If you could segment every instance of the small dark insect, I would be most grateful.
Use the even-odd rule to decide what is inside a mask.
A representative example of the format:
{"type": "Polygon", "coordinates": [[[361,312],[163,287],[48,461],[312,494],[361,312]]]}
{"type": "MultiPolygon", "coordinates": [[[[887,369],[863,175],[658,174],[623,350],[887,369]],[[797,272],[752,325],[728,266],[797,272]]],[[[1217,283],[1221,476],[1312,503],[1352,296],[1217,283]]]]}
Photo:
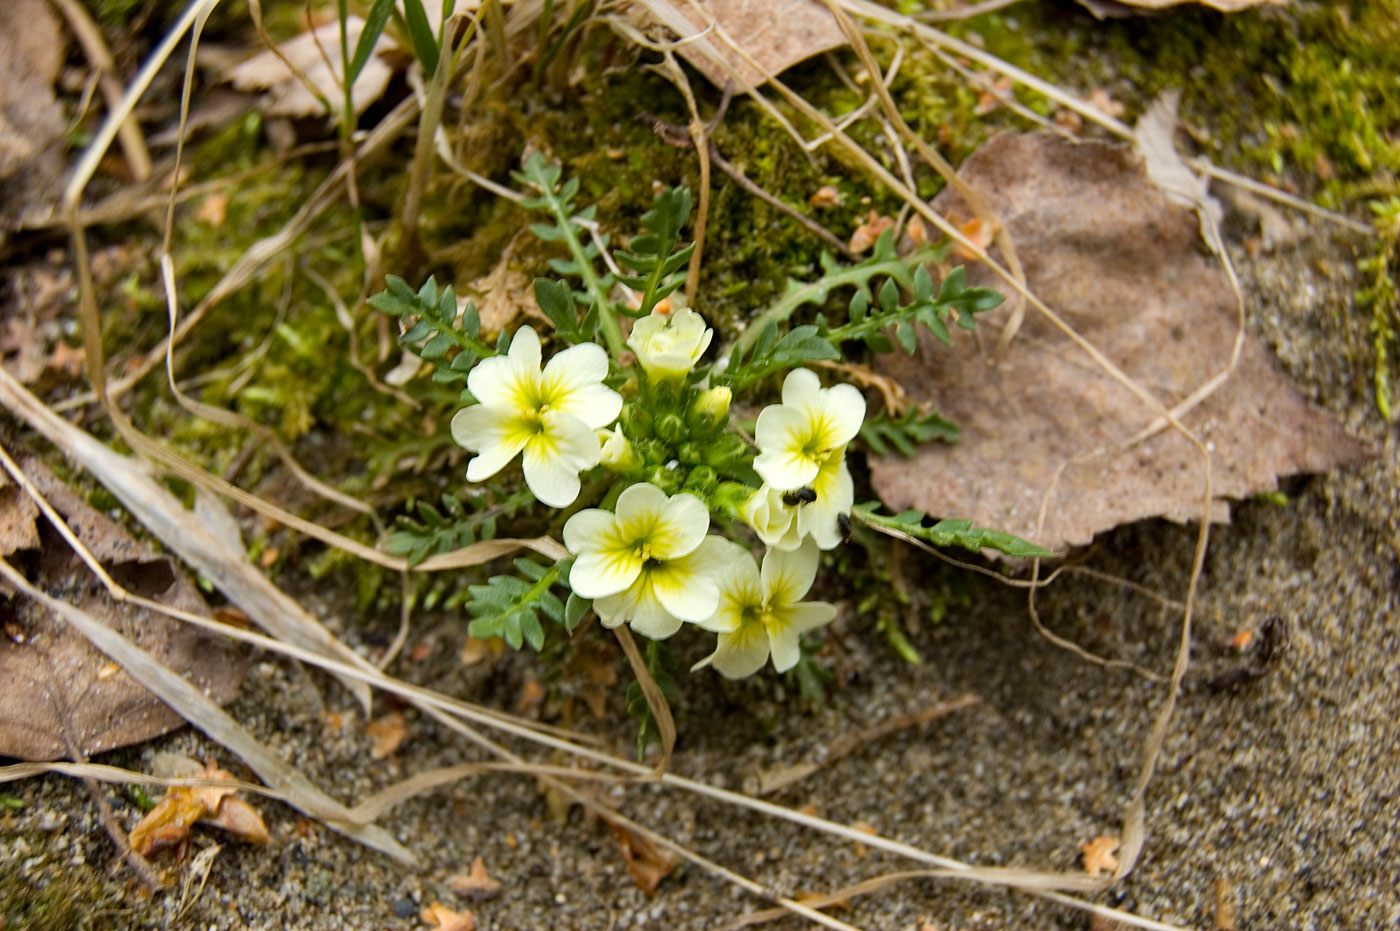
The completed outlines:
{"type": "Polygon", "coordinates": [[[838,529],[842,543],[848,542],[850,538],[852,526],[849,514],[842,513],[837,516],[838,529]]]}
{"type": "Polygon", "coordinates": [[[816,492],[812,489],[807,487],[803,487],[795,490],[789,491],[783,494],[782,500],[785,505],[791,507],[797,506],[803,504],[815,502],[817,498],[816,492]]]}
{"type": "Polygon", "coordinates": [[[1254,653],[1253,665],[1228,670],[1213,677],[1207,683],[1207,688],[1213,693],[1235,690],[1264,676],[1273,666],[1280,655],[1287,650],[1288,642],[1287,625],[1279,615],[1273,615],[1268,618],[1261,627],[1258,645],[1254,653]]]}

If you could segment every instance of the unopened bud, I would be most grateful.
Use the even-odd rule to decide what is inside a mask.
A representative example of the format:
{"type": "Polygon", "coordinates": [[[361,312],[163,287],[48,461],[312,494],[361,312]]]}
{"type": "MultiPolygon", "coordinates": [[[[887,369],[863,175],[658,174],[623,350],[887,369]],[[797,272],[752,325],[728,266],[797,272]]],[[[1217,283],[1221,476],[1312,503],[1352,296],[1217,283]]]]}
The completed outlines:
{"type": "Polygon", "coordinates": [[[692,469],[687,477],[683,487],[685,491],[691,492],[702,498],[707,498],[714,489],[719,479],[714,469],[703,465],[692,469]]]}
{"type": "Polygon", "coordinates": [[[600,463],[609,470],[621,474],[639,472],[644,462],[633,445],[620,430],[599,430],[598,435],[602,445],[600,453],[600,463]]]}
{"type": "Polygon", "coordinates": [[[691,405],[686,418],[686,422],[695,437],[702,438],[716,434],[727,424],[732,395],[732,391],[727,387],[715,387],[702,392],[691,405]]]}
{"type": "Polygon", "coordinates": [[[665,442],[675,444],[680,442],[686,438],[687,432],[686,425],[682,417],[673,412],[667,412],[656,418],[654,428],[656,436],[665,442]]]}

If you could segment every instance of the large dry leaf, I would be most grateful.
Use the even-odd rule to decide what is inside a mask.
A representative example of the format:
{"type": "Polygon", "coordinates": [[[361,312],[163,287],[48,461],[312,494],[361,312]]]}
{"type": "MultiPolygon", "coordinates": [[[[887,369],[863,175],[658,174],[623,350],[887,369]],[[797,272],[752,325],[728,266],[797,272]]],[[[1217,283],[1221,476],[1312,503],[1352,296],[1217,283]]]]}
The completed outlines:
{"type": "MultiPolygon", "coordinates": [[[[288,63],[300,71],[334,111],[343,103],[342,79],[343,71],[339,22],[333,21],[278,45],[277,51],[265,50],[233,68],[227,78],[239,90],[264,90],[263,107],[267,114],[301,117],[328,113],[324,104],[289,67],[288,63]]],[[[384,94],[394,69],[377,54],[388,46],[388,39],[382,35],[376,42],[376,53],[371,55],[354,82],[352,96],[355,112],[359,113],[384,94]]],[[[351,15],[346,21],[347,42],[353,53],[364,26],[364,19],[351,15]]]]}
{"type": "MultiPolygon", "coordinates": [[[[8,606],[14,634],[0,642],[0,683],[4,683],[5,699],[0,702],[0,754],[33,761],[69,758],[69,741],[82,754],[93,754],[149,739],[184,725],[183,719],[91,645],[84,636],[31,600],[18,598],[8,606]]],[[[39,547],[9,556],[40,588],[102,620],[187,677],[215,701],[226,702],[235,697],[248,664],[245,652],[227,640],[129,605],[117,605],[46,520],[37,527],[39,547]]],[[[176,565],[130,537],[120,526],[90,507],[34,459],[23,463],[24,471],[84,543],[120,584],[137,594],[192,613],[207,611],[202,598],[176,565]]],[[[5,489],[7,506],[22,508],[13,497],[18,488],[5,489]]]]}
{"type": "MultiPolygon", "coordinates": [[[[672,8],[697,29],[704,30],[712,21],[747,54],[747,58],[716,33],[707,34],[709,42],[748,84],[756,86],[765,82],[768,74],[776,75],[798,62],[846,43],[845,35],[823,0],[697,0],[693,3],[675,0],[672,8]]],[[[722,88],[731,81],[724,69],[705,53],[699,42],[680,45],[676,51],[717,86],[722,88]]],[[[653,21],[641,12],[642,4],[633,6],[643,23],[653,21]]]]}
{"type": "Polygon", "coordinates": [[[1288,0],[1079,0],[1080,4],[1100,18],[1119,18],[1144,12],[1150,12],[1181,5],[1192,4],[1205,5],[1225,13],[1236,12],[1262,5],[1280,5],[1288,0]]]}
{"type": "MultiPolygon", "coordinates": [[[[1099,531],[1154,515],[1185,522],[1200,517],[1204,484],[1202,459],[1186,439],[1169,429],[1125,450],[1122,446],[1157,417],[1041,316],[1032,312],[1014,341],[1002,352],[985,334],[997,332],[1005,307],[981,318],[982,338],[959,332],[951,350],[924,335],[915,357],[892,354],[881,362],[914,399],[930,402],[962,426],[963,438],[956,446],[929,445],[911,458],[872,459],[873,485],[886,504],[996,527],[1056,549],[1088,542],[1099,531]],[[1037,517],[1057,467],[1069,462],[1047,505],[1044,529],[1037,533],[1037,517]],[[1080,463],[1071,462],[1101,448],[1111,452],[1080,463]]],[[[1218,265],[1199,245],[1197,217],[1153,187],[1133,150],[1105,143],[1075,143],[1050,135],[1002,135],[980,148],[959,172],[1006,222],[1026,271],[1029,287],[1123,370],[1169,406],[1180,402],[1228,364],[1237,331],[1235,297],[1218,265]]],[[[1212,448],[1216,499],[1241,497],[1274,488],[1279,474],[1318,472],[1364,459],[1370,450],[1291,386],[1263,345],[1247,337],[1237,369],[1223,386],[1182,419],[1212,448]]],[[[951,190],[940,196],[934,207],[958,220],[972,215],[951,190]]],[[[997,286],[987,269],[972,268],[969,282],[997,286]]],[[[1228,518],[1225,501],[1217,500],[1213,517],[1228,518]]]]}
{"type": "Polygon", "coordinates": [[[0,226],[12,223],[56,197],[62,169],[62,139],[66,128],[63,113],[53,93],[53,83],[63,62],[65,42],[46,0],[5,0],[0,3],[0,226]]]}

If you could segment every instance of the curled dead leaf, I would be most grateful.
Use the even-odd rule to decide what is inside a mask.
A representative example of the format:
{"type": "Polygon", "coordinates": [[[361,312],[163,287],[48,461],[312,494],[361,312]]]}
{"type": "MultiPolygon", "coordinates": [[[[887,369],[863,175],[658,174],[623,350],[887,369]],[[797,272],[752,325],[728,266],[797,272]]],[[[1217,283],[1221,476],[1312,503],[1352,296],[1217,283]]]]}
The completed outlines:
{"type": "Polygon", "coordinates": [[[502,883],[489,875],[482,857],[478,856],[473,860],[469,874],[455,874],[446,881],[455,892],[476,900],[488,899],[499,895],[502,890],[502,883]]]}
{"type": "Polygon", "coordinates": [[[1091,876],[1097,876],[1105,872],[1112,873],[1118,869],[1119,862],[1115,855],[1120,845],[1118,837],[1103,835],[1081,845],[1085,871],[1091,876]]]}
{"type": "Polygon", "coordinates": [[[476,925],[474,915],[470,912],[457,912],[450,909],[438,902],[433,902],[421,911],[420,916],[424,922],[435,927],[440,931],[475,931],[476,925]]]}
{"type": "Polygon", "coordinates": [[[865,221],[854,231],[849,243],[850,250],[855,254],[860,254],[872,248],[882,232],[894,226],[894,218],[879,215],[876,211],[872,210],[865,221]]]}
{"type": "Polygon", "coordinates": [[[609,823],[609,829],[619,847],[628,869],[639,887],[648,894],[654,893],[663,879],[674,869],[678,861],[670,852],[659,847],[649,839],[632,831],[624,825],[609,823]]]}
{"type": "Polygon", "coordinates": [[[378,760],[386,758],[394,752],[408,736],[408,729],[406,720],[402,712],[392,711],[368,723],[364,730],[371,740],[371,754],[373,759],[378,760]]]}
{"type": "MultiPolygon", "coordinates": [[[[676,12],[692,24],[692,32],[704,32],[704,43],[714,49],[738,74],[743,81],[755,86],[765,83],[768,74],[776,75],[800,61],[846,44],[845,34],[830,11],[821,0],[705,0],[694,5],[679,3],[674,5],[676,12]],[[709,28],[712,20],[721,30],[709,28]]],[[[677,44],[676,51],[718,88],[734,83],[724,69],[709,56],[698,41],[677,44]]],[[[641,10],[641,4],[629,5],[640,26],[647,28],[656,21],[641,10]]]]}

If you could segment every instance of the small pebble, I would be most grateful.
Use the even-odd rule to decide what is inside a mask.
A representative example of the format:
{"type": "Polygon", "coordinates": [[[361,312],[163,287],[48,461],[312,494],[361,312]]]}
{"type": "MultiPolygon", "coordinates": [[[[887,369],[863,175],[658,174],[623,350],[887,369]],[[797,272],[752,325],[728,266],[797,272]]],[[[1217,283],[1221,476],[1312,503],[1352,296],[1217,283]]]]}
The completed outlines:
{"type": "Polygon", "coordinates": [[[395,915],[400,918],[411,918],[416,915],[418,909],[413,900],[407,897],[403,897],[395,901],[393,908],[395,915]]]}

